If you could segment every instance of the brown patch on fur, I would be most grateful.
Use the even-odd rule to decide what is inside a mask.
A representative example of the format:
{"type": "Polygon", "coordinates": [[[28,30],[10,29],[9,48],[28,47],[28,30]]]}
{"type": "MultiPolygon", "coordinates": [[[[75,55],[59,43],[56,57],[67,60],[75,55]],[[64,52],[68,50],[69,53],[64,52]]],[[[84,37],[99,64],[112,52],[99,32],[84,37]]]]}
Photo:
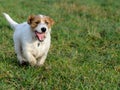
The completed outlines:
{"type": "Polygon", "coordinates": [[[31,28],[35,28],[40,22],[41,20],[39,16],[36,16],[32,15],[28,17],[28,21],[27,21],[29,25],[30,23],[31,27],[31,28]]]}
{"type": "Polygon", "coordinates": [[[50,27],[54,25],[54,20],[51,18],[47,16],[46,15],[44,20],[45,22],[48,26],[48,28],[52,28],[50,27]]]}
{"type": "Polygon", "coordinates": [[[32,27],[30,28],[35,28],[41,21],[46,23],[48,26],[48,28],[52,28],[51,27],[54,23],[53,19],[49,18],[51,17],[45,16],[42,18],[40,16],[30,15],[28,18],[28,22],[27,20],[28,24],[32,27]]]}

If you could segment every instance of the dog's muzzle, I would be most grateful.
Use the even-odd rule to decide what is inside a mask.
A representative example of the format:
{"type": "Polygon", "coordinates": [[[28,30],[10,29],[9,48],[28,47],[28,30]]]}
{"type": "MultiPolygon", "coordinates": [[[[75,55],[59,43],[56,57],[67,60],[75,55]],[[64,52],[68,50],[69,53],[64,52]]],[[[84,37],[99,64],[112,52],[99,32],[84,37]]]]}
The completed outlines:
{"type": "Polygon", "coordinates": [[[38,40],[41,42],[45,39],[45,32],[41,32],[35,31],[35,34],[38,40]]]}

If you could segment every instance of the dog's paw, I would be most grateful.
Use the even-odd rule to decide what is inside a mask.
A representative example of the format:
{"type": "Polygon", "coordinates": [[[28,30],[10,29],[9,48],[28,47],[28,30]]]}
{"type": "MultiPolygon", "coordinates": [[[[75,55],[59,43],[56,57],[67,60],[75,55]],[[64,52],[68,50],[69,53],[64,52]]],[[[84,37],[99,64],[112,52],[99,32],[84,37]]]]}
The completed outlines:
{"type": "Polygon", "coordinates": [[[36,65],[37,67],[41,67],[45,65],[43,64],[37,63],[36,65]]]}
{"type": "Polygon", "coordinates": [[[35,66],[36,65],[36,61],[31,61],[28,63],[32,66],[35,66]]]}

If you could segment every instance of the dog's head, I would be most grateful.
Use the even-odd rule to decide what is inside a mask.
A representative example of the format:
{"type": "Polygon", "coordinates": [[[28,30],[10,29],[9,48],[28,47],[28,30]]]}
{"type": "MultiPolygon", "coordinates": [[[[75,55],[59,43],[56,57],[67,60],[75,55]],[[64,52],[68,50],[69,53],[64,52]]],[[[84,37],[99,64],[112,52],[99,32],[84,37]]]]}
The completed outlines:
{"type": "Polygon", "coordinates": [[[27,21],[30,26],[31,26],[32,30],[35,34],[39,41],[43,41],[46,37],[47,33],[50,33],[51,27],[54,23],[53,19],[47,16],[41,15],[36,15],[38,16],[32,15],[31,14],[28,18],[28,21],[27,21]]]}

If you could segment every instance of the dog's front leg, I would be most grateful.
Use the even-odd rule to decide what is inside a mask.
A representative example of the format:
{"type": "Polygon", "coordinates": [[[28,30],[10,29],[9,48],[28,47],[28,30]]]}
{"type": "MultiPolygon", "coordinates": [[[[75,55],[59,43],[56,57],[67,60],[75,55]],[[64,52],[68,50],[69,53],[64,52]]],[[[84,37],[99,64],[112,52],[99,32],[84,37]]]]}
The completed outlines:
{"type": "Polygon", "coordinates": [[[38,66],[42,66],[44,63],[47,56],[47,54],[45,54],[41,57],[39,57],[36,65],[38,66]]]}
{"type": "Polygon", "coordinates": [[[24,54],[27,60],[31,66],[35,66],[36,64],[36,60],[34,56],[33,57],[32,53],[28,52],[25,52],[24,54]]]}

